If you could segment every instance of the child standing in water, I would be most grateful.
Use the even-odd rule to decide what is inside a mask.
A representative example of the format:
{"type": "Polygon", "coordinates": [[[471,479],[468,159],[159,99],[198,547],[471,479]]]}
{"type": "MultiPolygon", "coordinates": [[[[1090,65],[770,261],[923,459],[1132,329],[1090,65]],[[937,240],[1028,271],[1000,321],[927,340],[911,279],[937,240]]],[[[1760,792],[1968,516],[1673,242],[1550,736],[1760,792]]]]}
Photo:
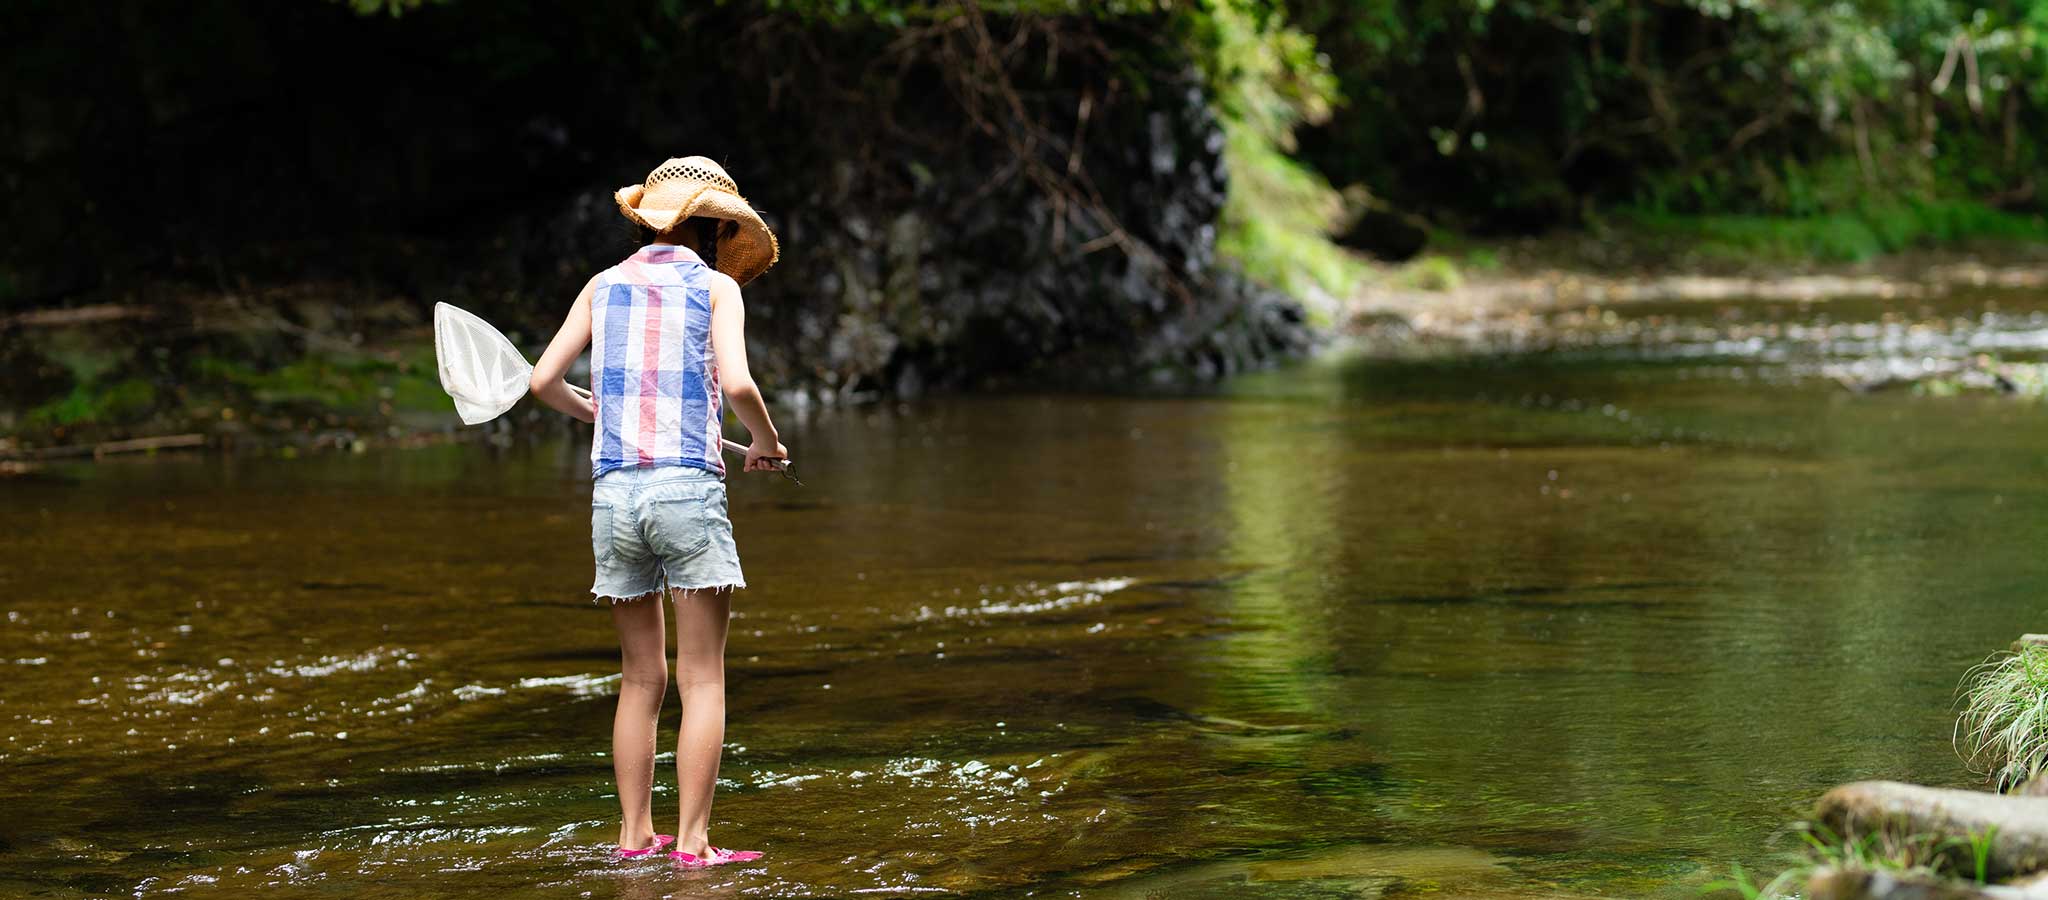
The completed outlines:
{"type": "Polygon", "coordinates": [[[615,196],[623,214],[652,232],[651,243],[588,282],[531,375],[532,394],[550,407],[596,425],[593,443],[592,543],[596,566],[593,599],[609,602],[622,653],[622,679],[613,728],[614,769],[622,815],[618,854],[630,858],[658,852],[673,842],[672,859],[690,868],[756,859],[759,852],[726,850],[709,844],[708,826],[724,731],[724,655],[733,589],[744,587],[723,485],[721,392],[752,437],[743,471],[773,471],[787,456],[748,368],[740,287],[777,261],[776,238],[720,166],[702,156],[669,160],[615,196]],[[676,836],[656,834],[650,806],[657,723],[668,680],[662,593],[676,604],[676,680],[683,708],[676,753],[680,811],[676,836]],[[593,386],[587,396],[563,380],[587,343],[592,351],[593,386]]]}

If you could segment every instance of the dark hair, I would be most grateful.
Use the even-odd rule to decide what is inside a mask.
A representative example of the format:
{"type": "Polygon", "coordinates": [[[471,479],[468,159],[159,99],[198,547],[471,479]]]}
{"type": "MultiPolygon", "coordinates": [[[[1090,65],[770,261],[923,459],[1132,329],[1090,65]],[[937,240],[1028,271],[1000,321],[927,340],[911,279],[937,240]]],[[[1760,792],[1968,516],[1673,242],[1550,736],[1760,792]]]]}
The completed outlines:
{"type": "Polygon", "coordinates": [[[716,269],[720,231],[726,220],[702,216],[693,216],[676,223],[663,233],[644,226],[639,227],[642,246],[659,238],[690,244],[709,267],[716,269]]]}
{"type": "Polygon", "coordinates": [[[697,250],[707,266],[716,270],[718,263],[718,246],[719,228],[723,220],[702,216],[692,217],[682,224],[686,227],[693,227],[693,235],[697,250]]]}

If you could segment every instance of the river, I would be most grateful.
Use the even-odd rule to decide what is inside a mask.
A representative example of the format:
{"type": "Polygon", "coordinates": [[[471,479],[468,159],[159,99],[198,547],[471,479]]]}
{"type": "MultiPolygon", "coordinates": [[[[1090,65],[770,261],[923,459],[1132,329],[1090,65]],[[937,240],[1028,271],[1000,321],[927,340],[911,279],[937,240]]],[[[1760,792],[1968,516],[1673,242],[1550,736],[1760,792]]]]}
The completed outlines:
{"type": "MultiPolygon", "coordinates": [[[[1560,315],[1468,347],[1395,357],[1340,354],[1194,396],[968,396],[820,415],[786,435],[807,485],[735,475],[731,506],[751,588],[739,596],[730,649],[730,728],[712,839],[768,852],[760,863],[700,872],[614,862],[608,734],[617,653],[607,616],[588,605],[587,451],[566,441],[499,449],[473,443],[317,457],[195,456],[58,466],[0,482],[0,799],[0,894],[47,896],[593,897],[871,895],[1158,897],[1691,897],[1737,864],[1769,872],[1796,843],[1782,831],[1829,785],[1867,777],[1972,784],[1949,745],[1953,689],[1963,670],[2015,636],[2048,625],[2048,407],[2012,397],[1847,391],[1821,375],[1830,362],[2040,358],[2048,339],[2044,297],[1966,292],[1935,300],[1644,304],[1560,315]]],[[[671,774],[656,793],[657,824],[675,814],[671,774]]]]}

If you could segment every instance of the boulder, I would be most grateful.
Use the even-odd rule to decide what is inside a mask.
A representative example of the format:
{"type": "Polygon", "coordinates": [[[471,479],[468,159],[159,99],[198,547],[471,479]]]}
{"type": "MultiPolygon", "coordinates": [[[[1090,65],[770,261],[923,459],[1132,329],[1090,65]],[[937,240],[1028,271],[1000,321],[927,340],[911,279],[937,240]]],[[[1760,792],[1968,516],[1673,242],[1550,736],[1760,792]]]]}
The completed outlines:
{"type": "Polygon", "coordinates": [[[1953,838],[1930,851],[1947,859],[1953,871],[1974,872],[1971,840],[1986,840],[1986,877],[1995,881],[2048,868],[2048,798],[1927,787],[1899,782],[1871,782],[1845,784],[1826,793],[1816,805],[1815,819],[1846,842],[1876,834],[1897,845],[1953,838]]]}

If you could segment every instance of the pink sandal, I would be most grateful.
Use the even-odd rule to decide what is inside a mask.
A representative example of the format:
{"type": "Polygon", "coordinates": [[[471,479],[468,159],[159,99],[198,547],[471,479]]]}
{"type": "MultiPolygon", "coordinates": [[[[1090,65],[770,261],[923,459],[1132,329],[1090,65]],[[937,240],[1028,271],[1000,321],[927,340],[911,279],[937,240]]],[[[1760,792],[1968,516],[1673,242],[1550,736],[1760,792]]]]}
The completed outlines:
{"type": "Polygon", "coordinates": [[[748,862],[760,859],[764,854],[759,851],[734,851],[713,846],[707,856],[701,857],[678,850],[669,853],[669,857],[681,868],[694,869],[740,862],[748,862]]]}
{"type": "Polygon", "coordinates": [[[621,847],[616,850],[619,859],[630,859],[657,853],[676,841],[674,836],[657,834],[654,838],[654,843],[649,847],[638,849],[629,849],[621,847]]]}

